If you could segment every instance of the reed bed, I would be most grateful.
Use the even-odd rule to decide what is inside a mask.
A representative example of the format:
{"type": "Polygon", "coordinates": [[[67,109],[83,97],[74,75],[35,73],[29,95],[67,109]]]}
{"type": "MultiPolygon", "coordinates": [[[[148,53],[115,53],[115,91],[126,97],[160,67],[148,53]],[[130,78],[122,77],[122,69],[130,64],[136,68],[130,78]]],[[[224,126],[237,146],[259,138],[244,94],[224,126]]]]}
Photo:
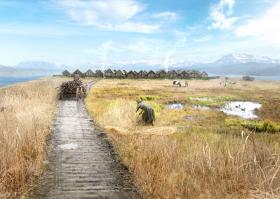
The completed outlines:
{"type": "MultiPolygon", "coordinates": [[[[157,119],[154,126],[144,126],[135,113],[136,105],[135,99],[141,95],[146,94],[159,96],[157,101],[148,101],[155,106],[170,93],[174,99],[183,99],[181,90],[168,87],[164,81],[150,81],[146,84],[140,81],[120,81],[105,80],[98,83],[86,99],[87,108],[97,123],[105,129],[119,154],[121,159],[131,172],[137,185],[142,192],[145,198],[162,198],[166,199],[183,198],[280,198],[280,155],[279,134],[258,133],[244,129],[230,129],[224,123],[225,116],[217,112],[193,110],[195,114],[201,114],[212,119],[204,122],[204,126],[197,122],[183,121],[182,117],[187,113],[192,114],[191,110],[166,111],[165,108],[156,110],[157,119]],[[177,129],[174,134],[165,133],[169,126],[177,129]],[[126,88],[121,90],[120,85],[126,88]]],[[[245,94],[251,89],[255,89],[256,95],[260,94],[258,89],[246,87],[243,91],[237,91],[247,97],[253,97],[245,94]]],[[[196,92],[191,87],[189,93],[197,95],[207,92],[200,87],[196,92]]],[[[212,81],[204,84],[213,86],[212,81]]],[[[227,92],[226,90],[222,91],[217,92],[227,92]]],[[[195,81],[191,83],[196,85],[195,81]]]]}
{"type": "Polygon", "coordinates": [[[38,176],[42,174],[46,160],[47,162],[46,145],[47,137],[51,131],[52,122],[55,112],[57,97],[57,90],[55,89],[62,80],[48,78],[50,79],[37,80],[0,89],[0,175],[0,198],[23,198],[30,188],[38,176]]]}

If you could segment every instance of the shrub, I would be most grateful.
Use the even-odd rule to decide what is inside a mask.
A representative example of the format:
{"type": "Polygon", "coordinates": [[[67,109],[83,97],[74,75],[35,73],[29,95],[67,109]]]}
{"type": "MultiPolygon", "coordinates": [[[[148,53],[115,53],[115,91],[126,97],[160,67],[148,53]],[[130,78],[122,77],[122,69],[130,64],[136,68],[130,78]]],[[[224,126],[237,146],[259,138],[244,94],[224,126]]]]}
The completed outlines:
{"type": "Polygon", "coordinates": [[[241,126],[250,130],[252,130],[258,132],[264,132],[273,133],[280,132],[280,124],[278,124],[269,120],[263,121],[253,121],[237,119],[226,119],[225,122],[226,125],[229,126],[241,126]]]}
{"type": "Polygon", "coordinates": [[[256,79],[253,77],[247,76],[243,76],[242,79],[244,81],[254,81],[256,79]]]}
{"type": "Polygon", "coordinates": [[[148,101],[157,100],[161,97],[153,95],[142,95],[144,96],[140,96],[139,99],[144,101],[148,101]]]}

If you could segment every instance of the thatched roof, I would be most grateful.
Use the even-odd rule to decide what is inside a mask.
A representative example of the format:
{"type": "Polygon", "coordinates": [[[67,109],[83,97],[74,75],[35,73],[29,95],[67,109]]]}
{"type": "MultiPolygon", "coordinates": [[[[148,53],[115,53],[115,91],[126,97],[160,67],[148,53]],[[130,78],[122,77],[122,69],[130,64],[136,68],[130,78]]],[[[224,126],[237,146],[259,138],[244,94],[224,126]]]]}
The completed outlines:
{"type": "Polygon", "coordinates": [[[121,70],[117,70],[115,73],[119,75],[124,75],[124,74],[121,70]]]}
{"type": "Polygon", "coordinates": [[[100,70],[96,70],[95,73],[98,74],[102,74],[104,73],[100,70]]]}
{"type": "Polygon", "coordinates": [[[130,71],[126,74],[128,75],[132,75],[131,74],[135,75],[136,72],[134,71],[130,71]]]}
{"type": "Polygon", "coordinates": [[[85,75],[78,69],[74,71],[73,74],[73,75],[77,75],[76,74],[80,76],[81,77],[83,77],[85,75]]]}
{"type": "Polygon", "coordinates": [[[157,71],[157,74],[166,74],[166,71],[164,70],[159,70],[161,71],[157,71]]]}
{"type": "Polygon", "coordinates": [[[64,70],[62,73],[62,75],[66,76],[70,76],[71,75],[69,71],[68,70],[64,70]]]}
{"type": "Polygon", "coordinates": [[[85,74],[94,74],[94,72],[90,69],[86,71],[85,74]]]}
{"type": "Polygon", "coordinates": [[[201,74],[202,77],[208,77],[208,74],[207,73],[203,71],[201,74]]]}
{"type": "Polygon", "coordinates": [[[150,74],[157,74],[153,71],[151,70],[147,73],[150,74]]]}
{"type": "Polygon", "coordinates": [[[114,72],[110,69],[108,69],[104,71],[106,72],[104,73],[112,73],[114,72]]]}

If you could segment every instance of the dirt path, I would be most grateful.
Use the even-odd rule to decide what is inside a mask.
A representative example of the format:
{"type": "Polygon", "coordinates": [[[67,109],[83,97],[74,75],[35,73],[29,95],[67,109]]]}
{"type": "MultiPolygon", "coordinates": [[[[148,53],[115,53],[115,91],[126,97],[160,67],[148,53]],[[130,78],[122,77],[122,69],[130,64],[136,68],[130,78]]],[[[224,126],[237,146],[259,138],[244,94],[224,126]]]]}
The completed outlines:
{"type": "Polygon", "coordinates": [[[117,159],[117,157],[103,132],[95,127],[82,102],[79,103],[74,100],[68,100],[66,101],[60,101],[58,107],[58,114],[55,124],[55,128],[50,145],[49,158],[49,168],[40,183],[37,189],[31,194],[30,198],[107,198],[121,199],[130,198],[141,198],[131,180],[129,173],[120,163],[117,159]]]}

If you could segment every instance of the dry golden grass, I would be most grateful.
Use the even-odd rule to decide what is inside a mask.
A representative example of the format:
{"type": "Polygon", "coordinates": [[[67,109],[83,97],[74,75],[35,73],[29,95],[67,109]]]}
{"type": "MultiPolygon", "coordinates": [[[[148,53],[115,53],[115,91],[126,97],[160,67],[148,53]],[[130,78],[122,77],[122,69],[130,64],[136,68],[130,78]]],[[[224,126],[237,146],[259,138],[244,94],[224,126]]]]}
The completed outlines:
{"type": "Polygon", "coordinates": [[[277,110],[280,108],[280,104],[271,104],[272,99],[279,102],[280,87],[279,83],[261,81],[249,82],[237,81],[237,84],[225,88],[218,83],[222,80],[217,79],[208,81],[200,80],[189,81],[190,87],[182,88],[172,88],[170,80],[101,80],[91,91],[86,100],[88,109],[98,124],[106,129],[123,162],[127,165],[132,173],[137,184],[147,198],[280,198],[280,134],[257,134],[241,128],[230,128],[226,126],[224,120],[229,117],[216,110],[203,111],[191,108],[191,103],[188,99],[189,96],[220,96],[259,101],[265,105],[259,114],[261,119],[271,119],[275,121],[279,121],[277,110]],[[156,119],[155,126],[145,126],[137,117],[135,113],[136,107],[136,98],[149,95],[154,97],[149,103],[156,109],[156,119]],[[187,108],[183,110],[168,110],[165,105],[170,101],[179,101],[186,104],[187,108]],[[187,115],[196,116],[203,116],[202,120],[189,121],[182,118],[187,115]]]}
{"type": "Polygon", "coordinates": [[[20,84],[0,89],[0,173],[0,198],[18,198],[23,197],[36,177],[40,176],[43,170],[44,162],[46,159],[46,139],[51,130],[52,121],[55,111],[57,93],[56,88],[62,80],[56,79],[44,79],[20,84]]]}

